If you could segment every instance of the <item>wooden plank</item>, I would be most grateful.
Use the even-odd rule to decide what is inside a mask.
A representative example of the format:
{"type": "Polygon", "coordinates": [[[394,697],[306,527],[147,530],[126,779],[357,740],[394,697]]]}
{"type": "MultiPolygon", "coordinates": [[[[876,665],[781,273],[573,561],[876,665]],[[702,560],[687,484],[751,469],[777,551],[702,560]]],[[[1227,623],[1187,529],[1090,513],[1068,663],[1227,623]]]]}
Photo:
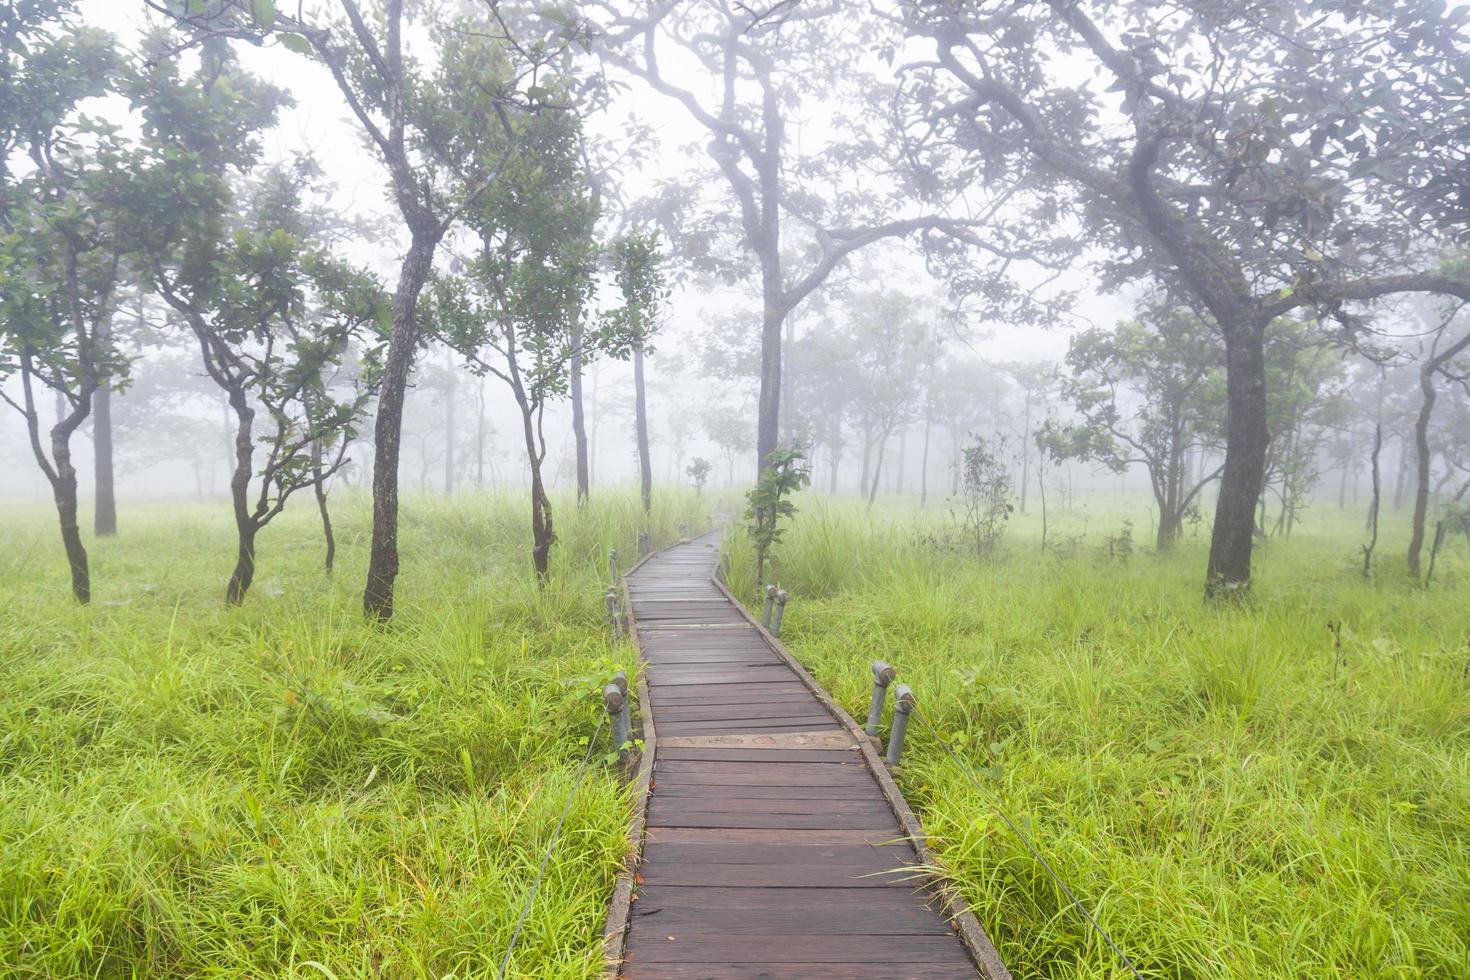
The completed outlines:
{"type": "MultiPolygon", "coordinates": [[[[629,980],[750,980],[854,980],[949,980],[975,977],[974,967],[948,963],[914,963],[901,959],[896,962],[884,963],[870,962],[857,967],[850,963],[832,964],[815,964],[803,960],[774,962],[767,960],[735,964],[704,964],[699,961],[677,963],[661,962],[641,963],[635,960],[626,964],[621,975],[629,980]]],[[[947,942],[958,949],[959,945],[952,937],[947,942]]]]}
{"type": "Polygon", "coordinates": [[[812,764],[835,763],[862,763],[861,755],[854,750],[844,749],[778,749],[699,747],[671,747],[662,748],[659,755],[662,760],[673,761],[743,762],[764,764],[783,763],[805,763],[812,764]]]}
{"type": "Polygon", "coordinates": [[[692,886],[696,885],[731,887],[914,888],[916,872],[912,868],[882,869],[826,863],[802,864],[791,862],[770,865],[697,863],[693,864],[662,864],[646,862],[639,867],[645,886],[672,885],[692,886]]]}
{"type": "MultiPolygon", "coordinates": [[[[741,719],[809,717],[821,720],[831,718],[830,714],[814,699],[808,706],[803,707],[801,702],[787,702],[771,704],[745,704],[733,705],[715,704],[671,706],[660,706],[658,716],[659,722],[700,721],[716,721],[736,718],[741,719]]],[[[853,753],[855,759],[860,757],[853,753]]]]}
{"type": "MultiPolygon", "coordinates": [[[[908,964],[968,964],[957,943],[947,936],[909,936],[872,938],[782,933],[770,934],[757,944],[745,939],[729,939],[717,937],[668,937],[651,928],[649,935],[632,938],[629,944],[629,962],[641,965],[657,963],[687,963],[712,967],[767,962],[775,951],[786,964],[869,964],[886,961],[908,964]]],[[[866,971],[849,969],[848,977],[867,976],[866,971]]]]}
{"type": "Polygon", "coordinates": [[[769,865],[789,862],[810,865],[829,864],[879,871],[911,866],[916,859],[905,841],[877,845],[859,841],[793,843],[774,834],[770,841],[730,840],[722,836],[693,841],[665,839],[666,831],[646,845],[643,854],[643,866],[700,863],[728,865],[733,864],[769,865]]]}
{"type": "Polygon", "coordinates": [[[907,890],[854,888],[707,888],[670,886],[643,889],[631,915],[634,930],[644,924],[669,936],[688,930],[701,935],[756,936],[795,931],[836,935],[949,935],[951,928],[948,922],[907,890]]]}

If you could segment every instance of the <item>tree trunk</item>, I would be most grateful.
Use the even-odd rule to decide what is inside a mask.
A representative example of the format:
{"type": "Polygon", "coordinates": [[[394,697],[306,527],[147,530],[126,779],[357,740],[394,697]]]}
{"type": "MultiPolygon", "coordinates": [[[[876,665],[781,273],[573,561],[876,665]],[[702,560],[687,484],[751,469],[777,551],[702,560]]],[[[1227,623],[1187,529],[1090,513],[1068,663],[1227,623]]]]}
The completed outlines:
{"type": "Polygon", "coordinates": [[[1404,492],[1406,487],[1410,455],[1410,448],[1407,440],[1401,438],[1400,444],[1401,448],[1398,457],[1398,469],[1393,497],[1392,506],[1395,511],[1401,510],[1404,492]]]}
{"type": "Polygon", "coordinates": [[[226,599],[227,605],[234,606],[241,605],[253,581],[255,570],[255,537],[258,529],[251,525],[238,528],[237,555],[236,564],[228,583],[226,599]]]}
{"type": "Polygon", "coordinates": [[[904,426],[900,431],[899,449],[894,474],[895,481],[894,490],[895,495],[902,495],[903,489],[904,472],[906,464],[906,454],[908,427],[904,426]]]}
{"type": "Polygon", "coordinates": [[[476,488],[483,488],[485,484],[485,437],[486,433],[485,390],[484,378],[479,381],[476,398],[476,488]]]}
{"type": "Polygon", "coordinates": [[[1433,376],[1437,367],[1432,360],[1422,365],[1420,370],[1421,406],[1415,422],[1415,463],[1416,479],[1411,534],[1407,557],[1409,575],[1417,581],[1421,578],[1421,557],[1428,511],[1431,471],[1431,451],[1428,435],[1433,409],[1437,396],[1433,376]]]}
{"type": "MultiPolygon", "coordinates": [[[[108,378],[100,379],[92,399],[95,495],[94,506],[94,532],[99,537],[115,536],[117,532],[111,403],[112,393],[108,378]]],[[[110,317],[104,316],[98,321],[96,328],[98,342],[105,350],[111,335],[110,317]]]]}
{"type": "Polygon", "coordinates": [[[1028,389],[1024,402],[1024,414],[1022,428],[1022,466],[1019,502],[1019,511],[1024,514],[1026,510],[1027,494],[1027,489],[1029,481],[1030,459],[1029,455],[1031,416],[1031,397],[1028,389]]]}
{"type": "Polygon", "coordinates": [[[839,466],[841,453],[839,448],[835,441],[831,444],[830,453],[831,469],[829,481],[829,492],[835,496],[838,491],[839,466]]]}
{"type": "Polygon", "coordinates": [[[85,604],[90,602],[90,573],[88,556],[81,539],[78,518],[78,484],[76,471],[72,462],[69,442],[70,432],[58,432],[62,427],[58,425],[52,432],[52,453],[56,475],[53,485],[53,495],[57,508],[61,534],[70,569],[73,595],[78,602],[85,604]]]}
{"type": "Polygon", "coordinates": [[[451,361],[448,371],[444,395],[445,457],[444,476],[444,492],[446,496],[453,494],[456,465],[456,407],[455,403],[456,387],[451,361]]]}
{"type": "Polygon", "coordinates": [[[872,477],[869,483],[868,504],[870,508],[875,501],[880,483],[884,453],[886,449],[886,442],[890,432],[888,428],[884,428],[880,433],[875,457],[876,461],[872,477]]]}
{"type": "Polygon", "coordinates": [[[419,295],[431,269],[437,238],[417,233],[401,265],[397,289],[394,295],[392,315],[393,323],[381,381],[375,427],[372,530],[368,571],[363,601],[365,614],[381,622],[392,618],[394,602],[394,584],[399,568],[397,543],[398,473],[404,398],[418,340],[416,309],[419,295]]]}
{"type": "Polygon", "coordinates": [[[921,485],[921,507],[927,503],[927,493],[931,426],[931,420],[930,413],[926,403],[926,409],[924,422],[921,457],[920,477],[921,485]]]}
{"type": "Polygon", "coordinates": [[[633,358],[635,393],[635,423],[637,450],[639,462],[641,498],[643,509],[647,515],[651,510],[652,474],[646,406],[646,395],[644,377],[644,361],[642,345],[638,343],[633,346],[633,358]]]}
{"type": "Polygon", "coordinates": [[[577,498],[579,505],[587,501],[590,491],[590,470],[588,452],[588,440],[584,415],[582,389],[582,358],[583,324],[579,317],[573,329],[571,355],[569,364],[570,376],[570,396],[572,419],[572,428],[574,433],[577,498]]]}
{"type": "Polygon", "coordinates": [[[1363,546],[1363,564],[1362,573],[1365,580],[1372,577],[1372,560],[1378,537],[1378,525],[1381,496],[1380,453],[1383,444],[1381,419],[1375,425],[1375,434],[1371,458],[1372,493],[1367,520],[1367,527],[1370,537],[1369,542],[1363,546]]]}
{"type": "Polygon", "coordinates": [[[322,450],[320,440],[316,439],[312,444],[313,488],[317,502],[322,525],[325,544],[324,569],[330,575],[334,569],[335,539],[330,517],[322,461],[322,450]]]}
{"type": "Polygon", "coordinates": [[[1222,324],[1226,346],[1228,415],[1226,449],[1206,577],[1206,595],[1221,596],[1247,591],[1250,585],[1255,510],[1262,491],[1268,442],[1264,344],[1264,324],[1247,321],[1222,324]]]}
{"type": "Polygon", "coordinates": [[[252,460],[253,452],[252,426],[254,411],[249,405],[243,388],[237,387],[228,391],[229,404],[235,414],[236,426],[234,445],[235,462],[230,481],[232,507],[237,531],[237,563],[227,585],[226,599],[227,605],[241,605],[252,582],[255,568],[255,539],[258,527],[249,509],[248,497],[253,466],[252,460]]]}
{"type": "Polygon", "coordinates": [[[784,315],[780,299],[779,269],[765,268],[763,272],[763,287],[765,298],[762,332],[761,371],[758,403],[757,460],[757,480],[766,467],[766,461],[779,445],[779,420],[782,371],[782,355],[781,346],[784,315]]]}

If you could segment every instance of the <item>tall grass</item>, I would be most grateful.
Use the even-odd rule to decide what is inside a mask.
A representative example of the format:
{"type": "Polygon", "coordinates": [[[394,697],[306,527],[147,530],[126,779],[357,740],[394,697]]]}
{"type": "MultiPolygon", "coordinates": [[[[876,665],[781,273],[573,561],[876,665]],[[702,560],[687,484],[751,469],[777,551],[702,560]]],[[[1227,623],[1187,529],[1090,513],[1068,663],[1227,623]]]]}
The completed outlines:
{"type": "MultiPolygon", "coordinates": [[[[944,520],[900,508],[872,511],[808,498],[780,550],[774,576],[794,595],[782,629],[792,649],[855,715],[865,713],[872,659],[888,659],[915,690],[924,716],[982,776],[979,790],[966,779],[923,723],[914,724],[901,782],[937,841],[939,854],[1018,976],[1118,977],[1123,970],[993,811],[997,805],[1015,819],[1149,977],[1468,977],[1470,967],[1470,566],[1463,553],[1443,562],[1444,575],[1430,591],[1407,586],[1390,560],[1376,583],[1356,575],[1357,522],[1320,513],[1305,529],[1262,550],[1254,602],[1242,608],[1217,608],[1200,600],[1206,542],[1187,539],[1174,555],[1107,559],[1102,540],[1118,533],[1125,511],[1053,517],[1053,538],[1066,546],[1042,553],[1033,519],[1018,522],[999,561],[984,564],[948,546],[944,520]],[[1327,623],[1340,624],[1340,649],[1327,623]]],[[[751,595],[750,569],[735,561],[735,575],[751,595]]],[[[1134,536],[1149,541],[1142,513],[1134,536]]]]}
{"type": "MultiPolygon", "coordinates": [[[[227,510],[218,503],[124,509],[121,538],[91,542],[96,602],[80,608],[70,600],[52,521],[41,507],[6,519],[0,539],[0,975],[492,977],[599,713],[594,691],[617,664],[632,668],[630,649],[609,646],[602,621],[607,547],[634,552],[642,514],[634,494],[599,494],[585,510],[558,499],[560,538],[546,589],[532,581],[528,509],[518,497],[405,498],[398,615],[388,630],[367,625],[359,612],[369,515],[367,501],[346,496],[339,505],[339,564],[333,578],[320,571],[321,547],[311,508],[294,508],[260,537],[260,577],[242,610],[221,604],[233,550],[227,510]]],[[[517,951],[514,976],[587,977],[600,970],[599,933],[610,885],[624,850],[629,801],[617,775],[599,763],[579,791],[517,951]]],[[[703,501],[660,493],[652,525],[656,542],[670,540],[679,521],[702,522],[703,501]]]]}

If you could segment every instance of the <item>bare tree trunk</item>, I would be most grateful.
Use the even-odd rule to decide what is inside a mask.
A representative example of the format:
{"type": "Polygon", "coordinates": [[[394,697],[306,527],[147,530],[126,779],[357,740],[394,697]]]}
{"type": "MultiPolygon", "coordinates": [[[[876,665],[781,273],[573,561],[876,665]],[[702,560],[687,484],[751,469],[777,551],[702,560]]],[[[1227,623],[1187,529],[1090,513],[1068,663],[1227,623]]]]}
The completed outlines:
{"type": "Polygon", "coordinates": [[[931,413],[926,400],[926,405],[923,432],[920,473],[921,491],[921,506],[925,505],[927,501],[929,459],[931,428],[931,413]]]}
{"type": "Polygon", "coordinates": [[[330,517],[323,465],[321,441],[317,438],[312,444],[313,488],[320,515],[325,543],[324,569],[330,575],[334,569],[335,539],[330,517]]]}
{"type": "Polygon", "coordinates": [[[1228,414],[1226,449],[1206,577],[1206,594],[1215,597],[1249,589],[1256,505],[1261,495],[1269,437],[1267,425],[1264,343],[1264,324],[1247,322],[1222,325],[1226,341],[1228,414]]]}
{"type": "Polygon", "coordinates": [[[476,488],[483,488],[485,484],[485,442],[486,430],[485,395],[485,385],[483,377],[479,383],[476,396],[476,488]]]}
{"type": "Polygon", "coordinates": [[[831,445],[830,452],[831,467],[830,478],[829,491],[833,496],[838,492],[839,482],[839,467],[841,452],[835,440],[831,445]]]}
{"type": "Polygon", "coordinates": [[[574,433],[577,498],[579,505],[587,501],[590,491],[590,471],[588,451],[588,440],[584,415],[582,389],[582,356],[583,324],[579,317],[573,329],[571,358],[569,363],[570,377],[570,395],[572,418],[572,428],[574,433]]]}
{"type": "MultiPolygon", "coordinates": [[[[94,533],[99,537],[115,536],[117,532],[113,431],[111,411],[112,393],[108,378],[102,377],[93,396],[92,414],[93,418],[95,495],[94,506],[94,533]]],[[[96,324],[98,343],[105,347],[111,336],[111,317],[103,316],[96,324]]]]}
{"type": "Polygon", "coordinates": [[[870,507],[875,501],[880,483],[884,453],[886,449],[886,444],[890,431],[888,427],[884,427],[880,433],[875,457],[876,461],[875,466],[869,486],[868,498],[867,502],[870,507]]]}
{"type": "Polygon", "coordinates": [[[908,427],[904,426],[900,431],[900,435],[898,455],[894,472],[894,493],[902,496],[903,490],[904,471],[906,464],[906,452],[908,427]]]}
{"type": "Polygon", "coordinates": [[[758,403],[757,456],[757,477],[765,470],[767,461],[779,444],[779,421],[782,372],[782,352],[781,348],[784,314],[781,291],[779,264],[772,261],[763,261],[763,291],[765,297],[762,330],[761,370],[758,403]]]}
{"type": "Polygon", "coordinates": [[[1026,510],[1027,494],[1027,489],[1029,481],[1030,459],[1029,453],[1031,418],[1031,392],[1027,390],[1024,401],[1024,414],[1022,426],[1022,468],[1020,485],[1019,506],[1020,512],[1024,514],[1026,510]]]}
{"type": "Polygon", "coordinates": [[[651,510],[652,474],[646,406],[646,397],[644,377],[644,362],[642,346],[640,342],[633,347],[633,358],[635,393],[635,429],[640,475],[640,485],[642,506],[647,515],[651,510]]]}
{"type": "Polygon", "coordinates": [[[237,387],[228,391],[229,404],[235,414],[234,464],[230,484],[232,506],[237,532],[237,562],[227,585],[226,605],[241,605],[253,580],[255,568],[255,539],[258,527],[250,511],[248,497],[253,466],[252,461],[253,449],[252,426],[254,411],[249,405],[244,389],[237,387]]]}
{"type": "Polygon", "coordinates": [[[1407,485],[1407,476],[1409,468],[1410,448],[1407,439],[1400,439],[1400,451],[1398,455],[1398,469],[1393,497],[1392,506],[1395,511],[1401,510],[1405,490],[1407,485]]]}
{"type": "Polygon", "coordinates": [[[1424,541],[1430,490],[1431,466],[1431,451],[1428,435],[1433,409],[1437,398],[1433,375],[1437,368],[1432,360],[1422,365],[1420,371],[1420,384],[1422,399],[1414,430],[1415,442],[1416,481],[1410,541],[1407,556],[1409,575],[1417,581],[1421,576],[1421,555],[1424,541]]]}
{"type": "Polygon", "coordinates": [[[365,614],[382,622],[392,618],[394,603],[394,583],[399,570],[397,539],[398,521],[398,473],[404,399],[418,339],[416,309],[419,295],[431,269],[438,238],[416,232],[412,244],[401,266],[392,312],[393,323],[382,377],[375,425],[372,532],[366,585],[363,599],[365,614]]]}
{"type": "Polygon", "coordinates": [[[1371,454],[1371,469],[1372,491],[1367,520],[1367,529],[1370,535],[1368,543],[1362,546],[1363,556],[1362,574],[1365,579],[1371,578],[1373,553],[1377,545],[1379,513],[1381,497],[1380,456],[1383,441],[1382,436],[1381,409],[1380,404],[1380,419],[1375,423],[1373,448],[1371,454]]]}
{"type": "Polygon", "coordinates": [[[452,361],[448,367],[444,396],[445,457],[444,476],[444,492],[446,496],[453,494],[456,465],[456,387],[452,361]]]}

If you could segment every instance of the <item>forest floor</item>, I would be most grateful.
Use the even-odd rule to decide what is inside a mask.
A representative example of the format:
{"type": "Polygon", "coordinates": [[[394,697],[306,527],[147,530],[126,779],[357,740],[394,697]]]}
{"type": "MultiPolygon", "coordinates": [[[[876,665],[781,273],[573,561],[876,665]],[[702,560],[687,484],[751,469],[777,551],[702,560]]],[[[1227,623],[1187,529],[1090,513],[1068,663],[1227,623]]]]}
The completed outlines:
{"type": "MultiPolygon", "coordinates": [[[[599,691],[629,648],[608,645],[603,597],[608,547],[634,555],[639,519],[635,493],[601,496],[584,513],[562,498],[552,580],[538,592],[529,565],[528,504],[519,496],[404,499],[399,612],[390,630],[370,628],[359,612],[369,517],[366,499],[344,496],[338,507],[339,568],[327,577],[314,507],[305,499],[260,535],[258,578],[242,609],[222,607],[234,546],[226,501],[164,503],[122,510],[119,538],[91,541],[95,602],[85,609],[71,601],[54,516],[45,506],[6,507],[0,546],[0,976],[180,976],[493,977],[600,713],[599,691]]],[[[517,949],[511,976],[589,977],[600,971],[600,936],[612,879],[625,853],[629,799],[599,743],[517,949]]],[[[655,538],[671,541],[676,524],[708,513],[690,494],[660,494],[655,538]]]]}
{"type": "MultiPolygon", "coordinates": [[[[261,536],[259,577],[242,610],[221,605],[234,546],[224,501],[125,507],[121,537],[92,544],[96,601],[87,609],[71,603],[52,514],[43,506],[7,507],[0,545],[0,975],[492,977],[598,718],[595,690],[632,650],[607,644],[602,601],[607,547],[632,555],[639,517],[634,496],[600,495],[586,512],[558,500],[559,540],[549,586],[538,592],[530,575],[526,504],[519,496],[404,499],[399,615],[389,631],[366,626],[359,605],[367,535],[367,501],[345,495],[339,506],[339,570],[326,577],[313,508],[297,506],[261,536]]],[[[855,716],[865,713],[872,659],[888,659],[920,698],[901,781],[956,878],[1017,976],[1108,978],[1125,975],[998,816],[1010,814],[1148,977],[1467,977],[1470,965],[1470,559],[1459,540],[1426,591],[1402,581],[1401,537],[1385,533],[1382,575],[1370,584],[1357,574],[1360,521],[1321,503],[1295,535],[1264,547],[1252,604],[1220,610],[1200,601],[1207,524],[1165,558],[1121,541],[1124,516],[1146,540],[1146,510],[1105,506],[1054,514],[1045,553],[1035,513],[1017,517],[991,562],[968,555],[944,507],[877,507],[805,496],[780,548],[779,581],[793,593],[783,636],[855,716]],[[936,730],[980,773],[978,790],[940,749],[936,730]]],[[[604,907],[624,848],[628,798],[599,746],[522,937],[511,976],[595,977],[604,907]]],[[[654,520],[661,541],[708,511],[692,494],[660,493],[654,520]]],[[[730,542],[735,581],[749,583],[750,558],[737,535],[730,542]]]]}
{"type": "MultiPolygon", "coordinates": [[[[1470,551],[1462,538],[1446,547],[1432,589],[1412,588],[1403,577],[1407,513],[1385,514],[1381,575],[1371,584],[1361,578],[1361,517],[1320,502],[1294,534],[1260,548],[1253,601],[1241,608],[1220,608],[1201,602],[1209,523],[1189,532],[1172,556],[1122,543],[1124,518],[1148,543],[1147,510],[1102,506],[1052,516],[1049,549],[1041,551],[1037,514],[1016,518],[992,562],[961,553],[955,525],[941,507],[889,509],[808,499],[783,542],[775,577],[793,596],[782,632],[784,641],[856,718],[864,717],[872,683],[868,662],[885,659],[914,690],[925,721],[912,722],[901,785],[935,839],[943,865],[961,886],[1016,976],[1099,978],[1127,975],[997,814],[1009,814],[1147,977],[1470,977],[1470,551]],[[975,772],[973,783],[941,748],[942,737],[975,772]]],[[[731,546],[736,581],[752,601],[750,557],[737,538],[731,546]]]]}

